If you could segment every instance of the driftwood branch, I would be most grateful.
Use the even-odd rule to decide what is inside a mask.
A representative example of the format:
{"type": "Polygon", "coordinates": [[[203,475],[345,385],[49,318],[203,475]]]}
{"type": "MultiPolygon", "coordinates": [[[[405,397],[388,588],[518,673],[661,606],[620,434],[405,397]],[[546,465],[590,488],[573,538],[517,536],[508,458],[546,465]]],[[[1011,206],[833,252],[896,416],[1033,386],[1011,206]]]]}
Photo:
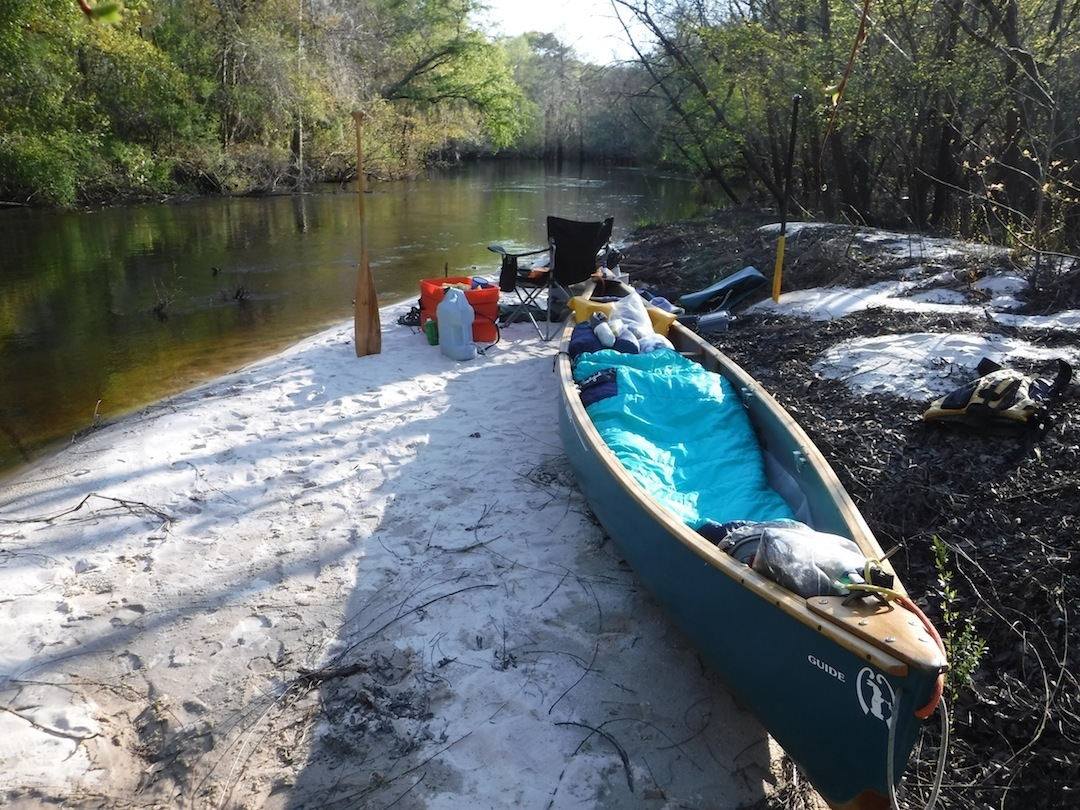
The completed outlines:
{"type": "Polygon", "coordinates": [[[162,510],[143,502],[101,495],[92,491],[74,506],[51,515],[25,518],[0,518],[0,523],[16,524],[39,523],[51,523],[61,518],[75,513],[83,509],[91,500],[95,498],[110,502],[114,505],[106,508],[104,512],[127,512],[134,515],[151,514],[159,518],[166,524],[172,523],[172,517],[162,510]]]}

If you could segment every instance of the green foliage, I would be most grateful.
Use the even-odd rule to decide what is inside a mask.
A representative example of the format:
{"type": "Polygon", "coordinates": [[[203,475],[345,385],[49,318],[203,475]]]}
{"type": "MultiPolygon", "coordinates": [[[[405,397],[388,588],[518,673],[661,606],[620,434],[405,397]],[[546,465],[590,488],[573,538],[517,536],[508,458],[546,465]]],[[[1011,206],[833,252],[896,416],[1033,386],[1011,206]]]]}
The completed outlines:
{"type": "Polygon", "coordinates": [[[85,39],[86,26],[74,5],[66,0],[11,0],[0,5],[0,131],[7,133],[71,127],[83,105],[80,99],[71,97],[70,90],[79,80],[77,61],[73,57],[85,39]]]}
{"type": "Polygon", "coordinates": [[[123,19],[124,3],[113,0],[97,0],[99,2],[89,3],[86,9],[86,13],[89,18],[96,22],[104,24],[118,24],[123,19]]]}
{"type": "Polygon", "coordinates": [[[185,76],[167,55],[133,31],[126,31],[120,26],[92,28],[81,61],[82,82],[85,94],[108,119],[106,127],[110,134],[120,139],[153,146],[176,138],[185,139],[192,135],[189,121],[199,118],[185,76]]]}
{"type": "Polygon", "coordinates": [[[80,170],[95,139],[83,136],[79,123],[90,111],[83,100],[71,97],[70,88],[79,82],[78,66],[72,56],[84,39],[85,23],[76,5],[65,0],[15,0],[0,5],[0,172],[0,190],[7,196],[19,199],[31,199],[51,204],[69,204],[76,199],[80,170]]]}
{"type": "Polygon", "coordinates": [[[954,692],[967,687],[987,651],[987,644],[978,634],[972,617],[964,614],[961,600],[953,582],[949,548],[945,541],[935,535],[933,541],[941,602],[942,619],[945,629],[944,641],[950,664],[947,680],[948,687],[954,692]]]}
{"type": "Polygon", "coordinates": [[[110,26],[94,25],[73,3],[52,1],[41,3],[16,2],[0,7],[0,73],[11,80],[0,85],[5,116],[0,122],[0,188],[7,197],[68,206],[91,193],[121,189],[126,193],[165,190],[169,161],[166,147],[187,133],[191,105],[187,102],[186,79],[165,56],[139,34],[138,13],[143,4],[132,2],[130,12],[110,26]]]}
{"type": "Polygon", "coordinates": [[[529,104],[520,110],[521,133],[516,145],[517,151],[534,157],[555,155],[560,149],[566,149],[573,143],[581,113],[582,66],[574,59],[573,52],[552,35],[525,34],[508,41],[504,45],[513,62],[515,79],[529,100],[529,104]]]}
{"type": "Polygon", "coordinates": [[[49,204],[65,206],[74,204],[77,198],[78,180],[76,158],[79,146],[74,139],[67,139],[57,135],[50,137],[18,133],[0,135],[0,187],[7,195],[20,197],[49,204]]]}
{"type": "Polygon", "coordinates": [[[487,142],[496,149],[512,144],[523,130],[522,112],[527,103],[520,87],[514,80],[506,51],[461,21],[479,5],[469,0],[392,0],[385,4],[385,49],[380,52],[379,95],[392,102],[408,122],[411,157],[399,152],[406,170],[420,148],[420,154],[434,152],[450,140],[478,145],[487,142]]]}
{"type": "Polygon", "coordinates": [[[0,9],[0,192],[8,198],[63,204],[110,194],[165,194],[174,189],[235,190],[278,187],[314,177],[347,175],[356,159],[349,112],[359,104],[382,112],[384,121],[373,126],[372,170],[389,176],[414,172],[452,145],[505,147],[519,137],[528,103],[514,79],[505,51],[467,22],[480,5],[472,0],[326,0],[261,0],[256,4],[214,0],[129,0],[123,8],[113,0],[5,0],[0,9]]]}

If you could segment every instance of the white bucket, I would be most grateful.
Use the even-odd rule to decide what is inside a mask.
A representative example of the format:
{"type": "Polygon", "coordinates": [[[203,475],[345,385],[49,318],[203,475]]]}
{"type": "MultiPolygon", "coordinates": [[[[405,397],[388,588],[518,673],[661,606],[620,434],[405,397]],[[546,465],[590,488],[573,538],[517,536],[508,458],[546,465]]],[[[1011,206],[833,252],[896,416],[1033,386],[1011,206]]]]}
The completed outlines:
{"type": "Polygon", "coordinates": [[[474,359],[477,353],[472,334],[472,327],[475,314],[463,291],[451,287],[436,308],[439,340],[439,345],[443,353],[452,359],[460,361],[474,359]]]}

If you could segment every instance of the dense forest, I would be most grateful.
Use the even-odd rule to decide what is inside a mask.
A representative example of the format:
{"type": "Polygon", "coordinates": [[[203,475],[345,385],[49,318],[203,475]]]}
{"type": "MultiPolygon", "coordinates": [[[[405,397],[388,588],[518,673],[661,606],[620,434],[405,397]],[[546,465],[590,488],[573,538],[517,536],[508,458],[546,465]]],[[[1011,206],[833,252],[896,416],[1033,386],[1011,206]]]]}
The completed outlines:
{"type": "Polygon", "coordinates": [[[1080,0],[864,0],[863,4],[768,0],[610,0],[635,42],[637,58],[621,65],[591,65],[549,33],[495,39],[483,29],[483,0],[123,0],[5,0],[0,6],[0,198],[6,202],[66,205],[138,196],[283,190],[356,176],[352,109],[365,109],[365,170],[377,177],[404,177],[434,163],[491,155],[599,159],[687,171],[733,202],[756,199],[780,201],[792,151],[793,206],[812,216],[990,239],[1045,258],[1039,271],[1056,272],[1058,254],[1075,252],[1080,241],[1080,36],[1080,0]]]}
{"type": "Polygon", "coordinates": [[[591,153],[649,160],[648,147],[627,140],[642,128],[614,120],[601,76],[616,74],[582,62],[553,36],[539,33],[495,42],[479,24],[482,3],[472,0],[128,0],[122,5],[108,0],[5,0],[0,11],[0,196],[7,201],[66,205],[141,195],[268,191],[355,177],[356,149],[351,110],[365,110],[365,169],[384,179],[412,175],[430,163],[498,153],[533,156],[591,153]]]}

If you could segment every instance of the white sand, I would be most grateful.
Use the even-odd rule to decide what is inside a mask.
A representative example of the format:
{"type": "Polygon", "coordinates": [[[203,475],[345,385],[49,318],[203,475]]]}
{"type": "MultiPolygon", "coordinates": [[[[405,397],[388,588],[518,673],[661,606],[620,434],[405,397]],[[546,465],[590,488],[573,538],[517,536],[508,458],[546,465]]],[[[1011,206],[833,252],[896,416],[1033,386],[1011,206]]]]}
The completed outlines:
{"type": "Polygon", "coordinates": [[[255,807],[464,807],[733,807],[763,797],[780,754],[756,722],[733,702],[639,585],[588,513],[565,460],[556,430],[555,343],[540,343],[529,325],[512,325],[486,357],[455,363],[396,320],[397,308],[383,311],[383,353],[355,358],[350,323],[316,336],[277,356],[96,431],[0,490],[0,789],[13,806],[36,806],[41,797],[114,806],[255,807]],[[301,673],[321,667],[337,670],[306,681],[301,673]]]}
{"type": "MultiPolygon", "coordinates": [[[[487,355],[460,364],[445,357],[418,332],[396,324],[401,307],[383,310],[383,353],[356,359],[349,322],[279,355],[105,427],[0,489],[0,797],[12,806],[203,807],[283,808],[736,807],[762,799],[775,783],[780,753],[753,718],[740,710],[651,600],[591,519],[567,465],[556,431],[555,343],[540,343],[529,325],[514,325],[487,355]]],[[[854,394],[891,393],[913,399],[913,413],[972,375],[980,356],[1044,358],[1039,346],[972,335],[919,334],[853,340],[822,356],[816,371],[846,381],[854,394]]],[[[1080,312],[1029,320],[1007,313],[1017,285],[981,281],[1002,306],[963,304],[930,260],[956,243],[886,239],[929,260],[926,270],[868,290],[802,291],[751,309],[802,317],[838,317],[868,305],[992,313],[999,319],[1074,335],[1080,312]]]]}

